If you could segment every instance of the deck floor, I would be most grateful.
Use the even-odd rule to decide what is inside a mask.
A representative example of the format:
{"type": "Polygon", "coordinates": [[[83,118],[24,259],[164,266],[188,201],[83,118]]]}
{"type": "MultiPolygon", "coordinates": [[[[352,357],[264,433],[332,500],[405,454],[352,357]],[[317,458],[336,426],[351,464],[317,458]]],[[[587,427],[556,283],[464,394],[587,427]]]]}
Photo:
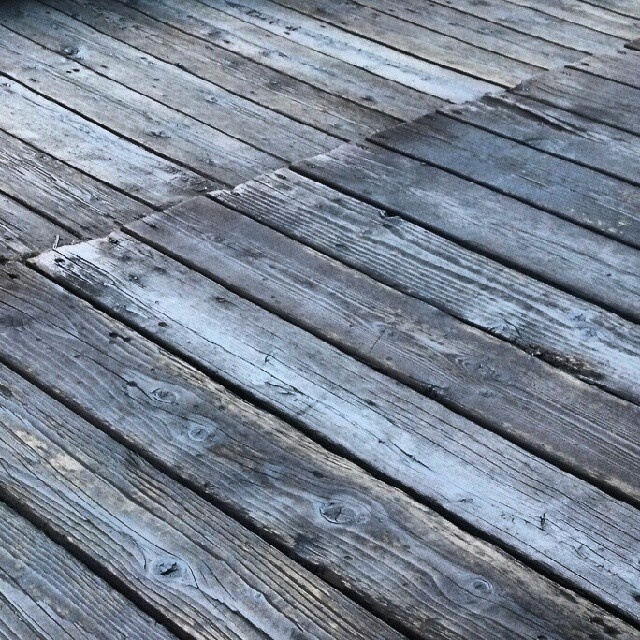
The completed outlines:
{"type": "Polygon", "coordinates": [[[634,0],[568,0],[543,7],[532,0],[317,0],[29,0],[0,6],[0,440],[0,639],[120,638],[161,639],[618,640],[640,638],[640,53],[640,9],[634,0]]]}

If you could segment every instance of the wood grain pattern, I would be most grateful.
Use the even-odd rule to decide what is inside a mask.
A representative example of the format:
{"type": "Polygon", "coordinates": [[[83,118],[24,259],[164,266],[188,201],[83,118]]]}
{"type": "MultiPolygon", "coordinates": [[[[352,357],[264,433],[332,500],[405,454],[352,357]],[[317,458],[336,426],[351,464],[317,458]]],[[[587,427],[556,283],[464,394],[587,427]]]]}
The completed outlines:
{"type": "Polygon", "coordinates": [[[220,184],[234,185],[270,168],[281,166],[282,161],[218,130],[203,124],[85,68],[62,55],[56,54],[0,26],[0,52],[3,73],[48,98],[142,147],[146,152],[156,154],[220,184]]]}
{"type": "Polygon", "coordinates": [[[591,383],[599,385],[627,399],[640,403],[637,379],[640,362],[640,334],[637,326],[599,308],[498,264],[400,218],[286,170],[243,184],[232,192],[220,192],[215,195],[220,201],[391,286],[427,302],[468,323],[516,345],[591,383]]]}
{"type": "Polygon", "coordinates": [[[640,188],[583,167],[453,119],[443,113],[376,134],[373,138],[375,142],[395,151],[442,168],[455,174],[536,207],[630,245],[640,247],[640,212],[637,205],[640,200],[640,188]]]}
{"type": "MultiPolygon", "coordinates": [[[[233,94],[211,83],[197,78],[180,68],[148,56],[114,38],[106,36],[58,11],[37,3],[29,3],[27,7],[0,15],[0,23],[51,51],[63,53],[66,58],[126,87],[151,98],[161,104],[252,146],[289,162],[336,147],[340,140],[233,94]]],[[[191,142],[196,154],[198,144],[197,139],[191,142]]],[[[198,132],[193,130],[192,135],[197,136],[198,132]]],[[[166,152],[172,152],[169,144],[166,152]]]]}
{"type": "MultiPolygon", "coordinates": [[[[423,302],[397,292],[242,215],[204,199],[196,199],[128,226],[129,232],[234,291],[407,384],[555,462],[574,473],[597,482],[640,506],[639,408],[573,379],[513,347],[471,328],[423,302]]],[[[35,263],[49,275],[66,284],[83,281],[84,252],[96,250],[85,244],[38,257],[35,263]]]]}
{"type": "Polygon", "coordinates": [[[633,50],[633,45],[631,42],[631,46],[612,54],[595,57],[587,58],[577,64],[571,65],[585,72],[591,74],[627,85],[640,90],[640,53],[633,50]]]}
{"type": "Polygon", "coordinates": [[[0,473],[4,493],[74,551],[92,563],[163,622],[185,638],[257,640],[304,637],[331,640],[337,638],[400,640],[401,636],[189,490],[159,472],[142,459],[26,383],[20,383],[3,369],[3,388],[10,388],[10,397],[2,401],[2,417],[5,427],[0,434],[0,448],[4,462],[0,473]]]}
{"type": "Polygon", "coordinates": [[[505,93],[499,96],[488,96],[479,101],[447,110],[449,115],[545,152],[597,170],[640,186],[640,147],[637,136],[606,125],[585,119],[570,112],[517,95],[505,93]]]}
{"type": "MultiPolygon", "coordinates": [[[[83,289],[83,293],[127,322],[159,339],[219,378],[328,443],[411,490],[425,500],[563,580],[630,617],[640,619],[640,605],[635,598],[640,571],[635,562],[640,545],[636,535],[638,511],[610,497],[363,364],[140,243],[117,236],[102,244],[95,283],[83,289]]],[[[25,360],[25,348],[36,339],[27,325],[42,336],[42,324],[22,321],[21,331],[7,329],[1,357],[18,367],[25,360]]],[[[5,285],[6,310],[33,318],[38,297],[23,284],[26,275],[5,285]]],[[[80,330],[81,319],[65,304],[63,319],[47,314],[48,326],[64,324],[64,332],[80,330]]],[[[62,353],[50,351],[34,365],[46,376],[47,369],[65,367],[62,353]]],[[[61,383],[49,381],[48,386],[60,387],[61,383]]],[[[67,376],[63,383],[67,388],[72,381],[67,376]]],[[[87,274],[92,263],[85,260],[87,274]]]]}
{"type": "MultiPolygon", "coordinates": [[[[0,529],[0,637],[4,640],[60,640],[111,639],[168,640],[175,637],[137,609],[128,601],[28,522],[0,501],[0,518],[2,522],[0,529]]],[[[3,418],[3,429],[9,429],[6,421],[9,387],[4,385],[10,382],[12,390],[25,384],[15,376],[7,375],[3,367],[0,375],[3,385],[0,389],[0,413],[3,418]]],[[[23,437],[27,439],[28,433],[23,431],[23,437]]]]}

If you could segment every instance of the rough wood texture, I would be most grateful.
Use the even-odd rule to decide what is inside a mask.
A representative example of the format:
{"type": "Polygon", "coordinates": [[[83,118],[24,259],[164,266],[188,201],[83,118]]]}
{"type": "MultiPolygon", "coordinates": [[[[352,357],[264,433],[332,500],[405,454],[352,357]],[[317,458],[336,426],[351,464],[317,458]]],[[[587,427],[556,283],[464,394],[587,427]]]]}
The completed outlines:
{"type": "Polygon", "coordinates": [[[379,133],[372,138],[377,143],[421,161],[441,167],[457,175],[596,231],[614,239],[640,247],[640,188],[567,161],[504,138],[451,118],[443,114],[438,114],[379,133]]]}
{"type": "MultiPolygon", "coordinates": [[[[169,640],[175,637],[138,610],[127,600],[20,516],[0,502],[0,636],[4,640],[61,640],[112,639],[169,640]]],[[[0,411],[3,429],[7,429],[8,396],[25,383],[1,370],[0,375],[0,411]]],[[[30,434],[23,430],[22,437],[27,439],[30,434]]],[[[4,493],[6,488],[3,483],[0,492],[4,493]]]]}
{"type": "Polygon", "coordinates": [[[595,76],[573,68],[567,68],[543,74],[523,83],[516,88],[515,92],[558,108],[567,110],[600,123],[607,124],[636,135],[640,135],[640,111],[638,107],[640,100],[640,90],[609,80],[595,76]]]}
{"type": "Polygon", "coordinates": [[[111,36],[159,59],[163,60],[227,90],[327,133],[347,139],[356,139],[393,125],[398,120],[374,109],[362,106],[230,51],[215,46],[182,30],[188,29],[191,15],[183,11],[179,3],[165,4],[163,11],[159,6],[156,12],[177,26],[159,21],[136,9],[111,0],[50,0],[48,4],[70,15],[104,34],[111,36]]]}
{"type": "Polygon", "coordinates": [[[192,0],[185,0],[178,4],[171,0],[129,0],[124,3],[164,22],[174,24],[216,46],[238,54],[271,69],[284,73],[329,93],[345,98],[365,107],[373,108],[402,120],[420,115],[444,104],[442,99],[436,97],[438,88],[443,92],[452,75],[445,72],[432,78],[430,85],[432,91],[427,95],[413,88],[379,77],[360,67],[306,47],[286,38],[192,0]]]}
{"type": "Polygon", "coordinates": [[[629,43],[632,45],[625,50],[621,50],[613,54],[587,58],[580,63],[573,66],[587,73],[618,82],[635,88],[640,90],[640,53],[633,51],[633,43],[629,43]]]}
{"type": "Polygon", "coordinates": [[[56,243],[65,244],[76,238],[65,230],[15,201],[0,193],[0,263],[18,259],[24,256],[50,248],[56,243]]]}
{"type": "Polygon", "coordinates": [[[282,160],[259,150],[210,126],[201,123],[85,68],[62,55],[51,52],[27,39],[0,26],[0,55],[3,73],[72,111],[139,145],[147,152],[156,154],[220,184],[234,185],[270,168],[281,166],[282,160]]]}
{"type": "Polygon", "coordinates": [[[637,375],[640,364],[640,328],[615,315],[498,264],[411,223],[286,170],[282,170],[240,186],[232,192],[220,192],[215,196],[226,204],[268,225],[415,297],[422,299],[466,322],[514,344],[589,382],[597,384],[625,398],[640,403],[637,375]]]}
{"type": "MultiPolygon", "coordinates": [[[[0,23],[54,52],[61,52],[67,58],[162,104],[254,147],[290,162],[337,146],[340,140],[237,96],[211,83],[198,78],[178,67],[144,55],[136,49],[102,34],[60,12],[35,2],[31,2],[13,11],[0,14],[0,23]]],[[[197,139],[190,142],[197,154],[197,139]]],[[[170,142],[165,153],[171,153],[170,142]]],[[[190,132],[186,133],[197,136],[197,131],[190,132]]]]}
{"type": "MultiPolygon", "coordinates": [[[[121,224],[150,214],[152,209],[110,188],[106,185],[5,133],[0,130],[0,188],[12,197],[34,209],[74,235],[83,238],[103,235],[121,224]]],[[[50,246],[48,239],[44,245],[39,245],[42,250],[50,246]]],[[[37,241],[37,236],[31,236],[33,241],[37,241]]]]}
{"type": "MultiPolygon", "coordinates": [[[[277,4],[299,12],[318,20],[326,22],[348,32],[427,61],[503,86],[512,86],[523,79],[530,77],[543,68],[538,58],[536,63],[517,57],[507,57],[493,50],[480,47],[467,36],[467,40],[442,33],[438,30],[427,30],[424,26],[402,20],[352,0],[326,0],[309,3],[301,3],[294,0],[275,0],[277,4]]],[[[430,16],[430,23],[438,25],[437,16],[430,16]]],[[[289,13],[289,23],[298,19],[289,13]]]]}
{"type": "Polygon", "coordinates": [[[401,636],[189,490],[155,470],[152,466],[39,391],[2,369],[2,390],[9,388],[9,397],[2,400],[3,429],[0,433],[0,449],[4,463],[0,471],[3,490],[12,503],[29,512],[33,518],[106,575],[157,617],[185,638],[257,640],[304,637],[328,640],[378,638],[401,640],[401,636]]]}
{"type": "Polygon", "coordinates": [[[181,201],[188,195],[206,190],[211,183],[197,175],[157,156],[151,154],[139,147],[82,118],[76,114],[36,94],[15,81],[5,80],[0,85],[1,129],[65,163],[152,206],[162,207],[181,201]]]}
{"type": "MultiPolygon", "coordinates": [[[[329,154],[315,157],[296,166],[302,173],[360,199],[417,223],[527,273],[533,274],[572,293],[604,305],[636,321],[640,321],[640,252],[527,205],[491,191],[441,170],[384,149],[346,145],[329,154]],[[591,276],[587,279],[583,276],[587,270],[591,276]]],[[[465,169],[464,159],[459,162],[440,153],[441,163],[465,169]]],[[[640,245],[640,215],[629,224],[640,245]]],[[[412,144],[429,149],[430,135],[412,144]]],[[[412,139],[410,129],[404,129],[402,139],[412,139]]],[[[435,145],[429,157],[436,157],[439,150],[435,145]]],[[[497,169],[492,175],[505,175],[497,169]]],[[[422,130],[416,130],[416,138],[422,130]]]]}
{"type": "MultiPolygon", "coordinates": [[[[205,199],[197,199],[129,226],[129,232],[257,303],[460,412],[521,443],[547,459],[553,460],[577,475],[586,476],[640,506],[640,408],[575,380],[534,358],[460,322],[421,301],[405,296],[248,218],[205,199]]],[[[84,254],[98,252],[100,243],[63,249],[39,257],[35,263],[51,276],[69,286],[83,282],[84,254]]]]}
{"type": "Polygon", "coordinates": [[[585,119],[570,112],[517,95],[505,93],[499,96],[488,96],[479,101],[447,110],[449,115],[545,152],[597,170],[640,186],[640,147],[637,136],[606,125],[585,119]]]}
{"type": "MultiPolygon", "coordinates": [[[[640,603],[636,598],[640,570],[637,566],[639,512],[409,389],[168,258],[138,242],[115,237],[116,243],[103,243],[100,263],[94,271],[100,279],[82,291],[114,314],[155,337],[277,413],[400,484],[528,560],[625,615],[640,620],[640,603]]],[[[7,330],[1,349],[2,358],[18,368],[35,339],[54,331],[57,337],[45,356],[29,363],[31,375],[71,396],[81,393],[68,373],[62,382],[56,372],[73,369],[73,352],[64,336],[75,331],[84,331],[81,311],[73,313],[68,295],[54,305],[64,310],[54,317],[52,284],[48,295],[34,293],[33,277],[20,272],[18,280],[7,279],[3,294],[3,307],[10,315],[7,330]],[[46,296],[48,304],[37,309],[46,296]]],[[[85,261],[87,274],[92,263],[85,261]]]]}

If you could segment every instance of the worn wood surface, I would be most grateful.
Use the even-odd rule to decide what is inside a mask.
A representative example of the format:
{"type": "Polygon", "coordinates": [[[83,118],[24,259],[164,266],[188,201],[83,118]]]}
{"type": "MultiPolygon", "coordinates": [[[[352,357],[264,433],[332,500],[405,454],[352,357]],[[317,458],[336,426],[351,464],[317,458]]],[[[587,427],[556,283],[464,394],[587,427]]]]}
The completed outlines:
{"type": "Polygon", "coordinates": [[[240,186],[232,192],[220,192],[215,195],[220,201],[385,283],[435,306],[468,323],[516,345],[591,383],[597,384],[639,404],[637,373],[640,363],[640,334],[637,326],[599,308],[498,264],[398,217],[286,170],[282,170],[240,186]]]}
{"type": "MultiPolygon", "coordinates": [[[[58,11],[34,2],[0,15],[0,23],[54,52],[62,53],[68,59],[150,98],[176,111],[176,118],[183,114],[256,148],[290,162],[337,146],[339,139],[265,108],[198,78],[178,67],[145,55],[134,48],[99,32],[58,11]]],[[[192,142],[193,152],[197,153],[197,135],[207,136],[206,128],[202,134],[185,129],[187,135],[196,136],[192,142]]],[[[171,153],[171,144],[165,139],[167,153],[171,153]]],[[[178,120],[182,127],[186,121],[178,120]]]]}
{"type": "Polygon", "coordinates": [[[584,72],[621,83],[635,88],[640,90],[640,52],[633,51],[633,45],[625,50],[621,50],[613,54],[587,58],[574,66],[584,72]]]}
{"type": "Polygon", "coordinates": [[[624,16],[628,16],[636,19],[640,19],[640,8],[634,0],[588,0],[588,3],[597,7],[601,7],[624,16]]]}
{"type": "MultiPolygon", "coordinates": [[[[84,290],[91,299],[121,318],[166,344],[198,365],[310,433],[414,492],[426,501],[568,583],[635,620],[640,618],[640,605],[635,598],[640,571],[635,562],[640,543],[636,533],[638,510],[611,498],[596,489],[398,383],[140,243],[119,238],[102,246],[102,259],[95,273],[99,280],[84,290]]],[[[62,336],[81,330],[82,316],[71,312],[72,298],[55,305],[64,311],[55,317],[51,309],[54,290],[50,284],[46,318],[38,322],[22,320],[20,330],[8,326],[0,357],[19,367],[30,344],[52,331],[61,336],[43,357],[29,363],[31,374],[68,397],[81,393],[68,374],[61,383],[56,371],[73,369],[73,353],[62,336]]],[[[36,307],[44,295],[35,296],[31,278],[21,272],[18,279],[6,281],[3,307],[19,318],[44,316],[36,307]]]]}
{"type": "MultiPolygon", "coordinates": [[[[97,30],[170,64],[176,65],[198,77],[269,109],[332,135],[346,139],[356,139],[387,127],[397,122],[396,118],[317,88],[303,81],[205,41],[182,30],[187,29],[194,19],[176,3],[163,5],[165,9],[158,8],[159,16],[172,23],[162,22],[134,8],[109,0],[51,0],[49,4],[97,30]]],[[[415,112],[410,110],[402,114],[407,115],[415,112]]]]}
{"type": "MultiPolygon", "coordinates": [[[[129,638],[143,640],[169,640],[175,637],[137,609],[127,600],[27,521],[0,501],[0,637],[4,640],[50,640],[98,638],[104,640],[129,638]]],[[[27,387],[15,376],[7,375],[4,369],[0,375],[0,410],[4,429],[9,429],[7,421],[9,398],[17,387],[27,387]]],[[[24,424],[21,437],[27,441],[31,435],[24,424]]],[[[5,493],[4,481],[0,492],[5,493]]]]}
{"type": "MultiPolygon", "coordinates": [[[[640,252],[554,216],[441,170],[384,149],[346,145],[329,154],[315,157],[296,166],[304,174],[387,211],[392,215],[399,215],[522,271],[533,274],[570,292],[601,304],[634,320],[640,320],[640,252]],[[588,269],[590,276],[587,280],[584,275],[588,269]]],[[[438,157],[439,147],[430,147],[431,136],[422,136],[422,129],[411,130],[403,129],[402,140],[417,140],[413,145],[429,149],[429,158],[438,157]]],[[[459,167],[463,172],[474,154],[470,149],[460,162],[441,153],[439,164],[459,167]]],[[[640,214],[636,222],[631,216],[621,220],[627,222],[640,246],[640,214]]],[[[389,134],[395,146],[409,146],[396,142],[399,137],[389,134]]],[[[503,176],[503,172],[496,170],[492,175],[503,176]]]]}
{"type": "Polygon", "coordinates": [[[591,229],[618,240],[640,248],[640,188],[521,144],[451,118],[442,113],[375,134],[373,140],[377,143],[421,161],[441,167],[454,174],[591,229]]]}
{"type": "Polygon", "coordinates": [[[2,401],[2,417],[5,427],[0,434],[0,447],[4,462],[1,472],[3,490],[12,503],[31,513],[34,519],[88,561],[163,622],[186,638],[236,638],[244,640],[303,636],[311,638],[384,638],[400,640],[401,636],[201,498],[167,476],[30,385],[16,382],[16,377],[3,371],[3,388],[10,388],[11,397],[2,401]]]}
{"type": "Polygon", "coordinates": [[[633,183],[640,187],[640,147],[637,136],[606,125],[585,119],[570,112],[514,94],[505,93],[499,96],[489,96],[479,101],[447,110],[451,116],[540,150],[633,183]]]}
{"type": "MultiPolygon", "coordinates": [[[[129,226],[128,231],[233,290],[441,402],[567,468],[640,505],[640,450],[638,446],[640,411],[638,407],[572,379],[548,365],[458,321],[422,301],[404,295],[336,262],[242,215],[203,199],[197,199],[129,226]]],[[[54,278],[70,286],[83,280],[85,251],[92,255],[100,248],[85,244],[38,257],[36,264],[54,278]]]]}

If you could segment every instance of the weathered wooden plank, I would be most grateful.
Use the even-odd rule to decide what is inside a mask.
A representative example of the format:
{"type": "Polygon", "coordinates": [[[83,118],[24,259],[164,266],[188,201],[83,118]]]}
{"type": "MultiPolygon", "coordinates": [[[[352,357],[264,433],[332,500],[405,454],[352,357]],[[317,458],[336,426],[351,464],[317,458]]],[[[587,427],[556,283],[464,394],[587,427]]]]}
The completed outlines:
{"type": "Polygon", "coordinates": [[[100,31],[168,63],[176,65],[200,78],[210,81],[226,90],[327,133],[347,139],[356,139],[396,124],[397,120],[378,111],[355,103],[317,88],[297,79],[234,53],[213,45],[182,30],[189,28],[190,16],[178,3],[168,4],[162,14],[165,20],[172,19],[176,26],[161,22],[138,10],[110,0],[50,0],[47,4],[100,31]],[[171,13],[172,7],[177,12],[174,18],[171,13]],[[132,28],[122,28],[128,24],[132,28]]]}
{"type": "MultiPolygon", "coordinates": [[[[536,452],[580,476],[602,484],[615,493],[640,506],[640,449],[638,445],[640,408],[573,379],[537,359],[460,322],[424,302],[399,293],[248,218],[201,197],[130,225],[127,231],[236,292],[392,376],[536,452]]],[[[88,251],[94,264],[99,244],[65,248],[38,258],[35,263],[55,279],[71,286],[83,282],[84,256],[88,251]]]]}
{"type": "Polygon", "coordinates": [[[432,30],[447,34],[488,50],[531,64],[547,68],[564,64],[584,57],[584,52],[610,51],[617,46],[621,46],[624,40],[591,31],[577,25],[557,20],[539,12],[515,6],[502,0],[486,0],[482,4],[469,0],[458,0],[454,3],[443,0],[404,0],[399,3],[392,0],[357,0],[362,4],[432,30]]]}
{"type": "Polygon", "coordinates": [[[448,110],[449,115],[540,150],[597,170],[612,176],[640,185],[640,147],[637,137],[609,126],[585,119],[570,112],[517,95],[505,93],[499,96],[488,96],[476,102],[448,110]]]}
{"type": "MultiPolygon", "coordinates": [[[[280,36],[192,0],[176,3],[171,0],[119,0],[164,23],[175,25],[217,47],[229,51],[330,93],[350,100],[359,105],[375,109],[400,119],[415,118],[444,104],[443,100],[432,95],[427,95],[415,89],[383,78],[331,56],[313,50],[280,36]]],[[[446,79],[440,79],[438,86],[447,87],[446,79]]],[[[435,80],[431,86],[435,88],[435,80]]]]}
{"type": "Polygon", "coordinates": [[[613,54],[587,58],[582,61],[579,64],[571,65],[585,72],[591,74],[636,88],[640,90],[640,53],[633,51],[628,48],[618,51],[613,54]]]}
{"type": "MultiPolygon", "coordinates": [[[[640,187],[624,182],[577,164],[537,150],[449,117],[443,114],[438,114],[376,134],[371,140],[389,149],[442,168],[458,176],[474,182],[607,236],[640,248],[640,187]]],[[[324,167],[331,164],[324,155],[307,163],[324,167]]],[[[319,175],[324,171],[320,168],[309,172],[319,175]]]]}
{"type": "Polygon", "coordinates": [[[625,38],[636,31],[625,22],[616,19],[614,31],[618,37],[595,31],[578,24],[543,13],[544,8],[537,4],[535,9],[500,0],[456,0],[454,4],[449,0],[404,0],[398,4],[390,0],[358,0],[358,1],[409,21],[414,21],[427,27],[442,30],[469,39],[475,36],[477,45],[496,50],[525,61],[544,66],[559,66],[566,57],[581,56],[581,52],[596,53],[608,52],[622,45],[625,38]],[[429,17],[433,15],[438,16],[438,23],[431,26],[429,17]],[[541,51],[536,54],[536,44],[541,51]],[[469,29],[468,36],[463,29],[469,29]]]}
{"type": "MultiPolygon", "coordinates": [[[[179,112],[252,146],[289,162],[333,148],[338,145],[340,140],[224,90],[209,82],[200,79],[172,64],[165,63],[99,32],[60,12],[37,3],[32,3],[0,14],[0,23],[27,38],[52,51],[62,53],[70,60],[179,112]]],[[[197,131],[191,131],[196,138],[192,143],[197,154],[197,131]]],[[[54,64],[54,59],[47,56],[47,60],[54,64]]],[[[171,152],[170,143],[166,151],[171,152]]]]}
{"type": "Polygon", "coordinates": [[[625,48],[635,51],[640,51],[640,38],[638,38],[634,40],[625,44],[625,48]]]}
{"type": "Polygon", "coordinates": [[[497,85],[466,76],[452,70],[422,61],[364,38],[358,37],[326,24],[320,25],[318,21],[265,0],[200,0],[206,5],[312,50],[340,60],[350,66],[356,67],[388,80],[436,97],[453,102],[461,102],[479,97],[485,93],[497,90],[497,85]]]}
{"type": "Polygon", "coordinates": [[[124,195],[71,167],[9,135],[0,130],[0,188],[12,197],[49,218],[58,225],[80,237],[87,237],[103,235],[121,224],[150,214],[153,210],[143,204],[124,195]]]}
{"type": "Polygon", "coordinates": [[[27,208],[0,192],[0,262],[19,259],[24,256],[50,248],[57,242],[65,244],[75,239],[73,235],[35,212],[27,208]]]}
{"type": "Polygon", "coordinates": [[[37,520],[76,553],[98,568],[169,627],[186,638],[265,639],[305,637],[330,640],[334,638],[384,638],[400,640],[401,636],[198,496],[155,469],[148,463],[27,383],[16,383],[16,377],[3,370],[3,387],[8,386],[12,397],[2,400],[3,429],[0,436],[3,465],[0,472],[3,490],[12,503],[30,512],[37,520]]]}
{"type": "Polygon", "coordinates": [[[265,171],[282,165],[282,160],[227,135],[220,131],[182,114],[85,68],[62,55],[51,52],[31,41],[0,26],[0,53],[3,73],[21,83],[120,136],[137,143],[144,149],[185,167],[221,184],[233,185],[265,171]]]}
{"type": "MultiPolygon", "coordinates": [[[[143,244],[119,237],[101,244],[100,285],[84,289],[91,299],[145,332],[150,333],[217,376],[322,439],[402,485],[530,561],[630,617],[640,618],[640,603],[634,598],[640,573],[636,560],[640,545],[636,532],[640,512],[583,482],[372,369],[300,329],[267,312],[143,244]]],[[[34,309],[43,298],[24,285],[26,275],[5,285],[4,305],[16,325],[23,318],[21,329],[7,328],[1,356],[15,367],[25,360],[25,348],[52,325],[64,326],[63,332],[84,331],[68,302],[59,305],[62,313],[34,309]],[[24,316],[42,318],[37,325],[24,316]]],[[[71,357],[57,353],[63,339],[45,355],[50,364],[28,361],[32,371],[50,368],[48,386],[71,386],[70,374],[60,383],[57,373],[71,357]],[[54,368],[57,381],[50,380],[54,368]]],[[[76,382],[66,393],[76,395],[76,382]]],[[[85,259],[85,271],[91,271],[91,263],[85,259]]],[[[51,308],[53,292],[46,297],[51,308]]]]}
{"type": "MultiPolygon", "coordinates": [[[[399,491],[377,481],[353,465],[321,448],[290,426],[242,402],[222,388],[113,321],[88,310],[81,314],[84,329],[64,339],[66,351],[76,364],[67,371],[78,387],[70,397],[69,388],[58,390],[123,442],[152,458],[239,517],[335,585],[347,589],[370,607],[418,637],[443,639],[526,638],[538,632],[573,640],[598,633],[599,625],[591,620],[602,615],[598,608],[570,595],[494,548],[465,533],[399,491]],[[118,333],[129,341],[109,340],[109,333],[118,333]],[[89,333],[93,336],[89,345],[83,342],[89,333]]],[[[65,419],[64,412],[47,410],[46,414],[65,419]]]]}
{"type": "Polygon", "coordinates": [[[627,399],[640,403],[637,380],[640,363],[640,334],[637,326],[599,308],[498,264],[405,220],[288,171],[283,170],[242,185],[231,192],[219,192],[216,197],[222,202],[379,280],[427,302],[468,323],[516,345],[591,383],[597,384],[627,399]]]}
{"type": "MultiPolygon", "coordinates": [[[[298,164],[296,168],[306,175],[341,191],[424,226],[524,272],[533,274],[567,291],[603,305],[636,321],[640,321],[640,252],[566,221],[429,165],[382,148],[345,145],[335,151],[298,164]],[[583,276],[588,270],[589,278],[583,276]]],[[[433,136],[436,140],[431,148],[431,126],[427,136],[422,135],[422,127],[408,128],[389,136],[394,146],[422,155],[423,141],[429,161],[439,157],[438,163],[478,178],[480,170],[474,173],[470,140],[463,139],[463,151],[459,155],[457,144],[449,156],[437,146],[441,128],[433,136]],[[458,154],[462,159],[456,164],[458,154]]],[[[640,247],[640,215],[636,218],[620,216],[617,222],[623,230],[630,229],[620,234],[609,232],[614,237],[637,239],[640,247]]],[[[489,176],[498,180],[499,172],[496,168],[489,176]]],[[[589,221],[600,221],[589,212],[589,221]]],[[[483,165],[481,153],[478,164],[483,165]]]]}
{"type": "MultiPolygon", "coordinates": [[[[26,520],[0,502],[0,518],[2,522],[0,529],[0,638],[28,640],[35,638],[44,640],[97,638],[105,640],[130,638],[144,640],[169,640],[175,637],[137,609],[127,600],[26,520]]],[[[12,387],[1,385],[0,412],[3,416],[3,428],[7,428],[7,398],[13,393],[14,385],[23,386],[19,378],[0,374],[3,383],[10,382],[12,387]]],[[[24,429],[21,435],[26,441],[30,434],[24,429]]],[[[30,403],[32,397],[25,397],[25,402],[30,403]]]]}
{"type": "MultiPolygon", "coordinates": [[[[632,19],[587,3],[582,0],[555,0],[549,3],[542,4],[537,0],[508,0],[508,3],[501,0],[483,0],[483,3],[475,3],[471,0],[460,0],[466,4],[473,5],[473,11],[482,10],[479,4],[486,5],[497,1],[499,6],[510,4],[533,11],[527,13],[522,28],[527,29],[530,22],[533,33],[536,20],[535,13],[540,18],[546,18],[545,29],[549,29],[552,24],[558,25],[558,31],[571,32],[571,25],[566,26],[554,18],[585,27],[585,38],[588,39],[589,33],[593,33],[593,40],[598,41],[600,33],[610,34],[622,39],[634,37],[640,27],[640,23],[632,19]]],[[[549,37],[553,37],[550,31],[546,31],[549,37]]],[[[456,7],[460,1],[456,0],[456,7]]]]}
{"type": "MultiPolygon", "coordinates": [[[[29,90],[17,82],[5,79],[0,85],[0,107],[2,114],[0,129],[26,142],[33,147],[58,159],[152,206],[162,207],[183,200],[185,196],[205,190],[212,183],[191,172],[148,152],[29,90]]],[[[12,163],[8,166],[13,171],[21,170],[12,163]]]]}
{"type": "Polygon", "coordinates": [[[601,7],[616,13],[636,19],[640,19],[640,8],[634,0],[582,0],[586,3],[597,7],[601,7]]]}
{"type": "MultiPolygon", "coordinates": [[[[424,25],[402,20],[353,0],[325,0],[312,3],[301,3],[294,0],[275,0],[277,4],[309,16],[318,22],[318,28],[324,32],[326,28],[325,22],[350,33],[383,45],[394,51],[400,51],[419,58],[501,86],[512,86],[538,72],[546,66],[516,57],[509,57],[494,49],[482,47],[471,38],[465,40],[458,35],[452,36],[439,30],[439,16],[430,14],[427,24],[434,29],[426,29],[424,25]]],[[[289,21],[299,19],[292,15],[289,21]]],[[[311,24],[305,21],[305,28],[311,24]]]]}
{"type": "Polygon", "coordinates": [[[607,124],[636,135],[640,135],[640,111],[638,107],[640,100],[640,90],[609,80],[588,74],[577,69],[565,68],[543,74],[523,83],[514,89],[515,93],[526,96],[558,108],[567,110],[600,123],[607,124]]]}

